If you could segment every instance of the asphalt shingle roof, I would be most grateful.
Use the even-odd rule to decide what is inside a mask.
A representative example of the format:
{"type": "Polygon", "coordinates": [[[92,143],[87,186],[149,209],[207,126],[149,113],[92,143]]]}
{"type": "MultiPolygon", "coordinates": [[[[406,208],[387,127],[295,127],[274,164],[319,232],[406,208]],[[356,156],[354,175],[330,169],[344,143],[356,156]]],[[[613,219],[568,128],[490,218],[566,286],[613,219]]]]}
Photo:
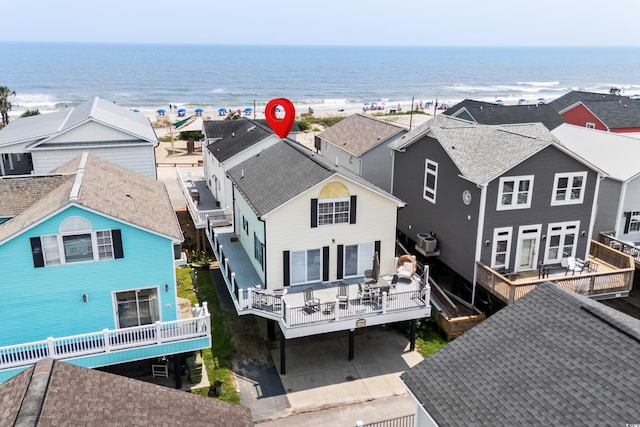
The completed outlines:
{"type": "Polygon", "coordinates": [[[59,175],[25,176],[8,176],[0,177],[0,204],[0,217],[10,217],[15,216],[21,213],[30,206],[57,188],[66,181],[73,180],[73,175],[59,175]]]}
{"type": "Polygon", "coordinates": [[[317,136],[357,156],[361,155],[374,147],[387,141],[394,136],[404,133],[406,129],[396,125],[384,122],[362,114],[353,114],[321,132],[317,136]]]}
{"type": "Polygon", "coordinates": [[[145,382],[49,359],[44,359],[0,385],[0,426],[22,425],[29,426],[95,425],[108,426],[175,426],[179,425],[198,426],[244,427],[254,426],[249,410],[240,406],[145,382]]]}
{"type": "MultiPolygon", "coordinates": [[[[18,199],[17,204],[23,202],[24,209],[16,216],[0,225],[0,242],[16,234],[33,225],[47,216],[72,203],[82,206],[142,228],[179,241],[183,240],[182,232],[165,186],[162,182],[156,180],[104,160],[88,153],[83,169],[81,164],[83,156],[79,156],[56,169],[51,175],[58,173],[71,178],[61,179],[60,185],[41,197],[42,190],[38,189],[35,196],[26,197],[20,192],[3,194],[3,198],[18,199]],[[72,188],[75,182],[81,183],[76,199],[72,199],[72,188]],[[27,207],[26,200],[34,202],[27,207]]],[[[30,185],[23,188],[34,190],[34,186],[30,185]]],[[[38,180],[37,175],[31,179],[38,180]]]]}
{"type": "Polygon", "coordinates": [[[219,162],[223,162],[250,147],[269,137],[274,135],[271,130],[257,123],[247,119],[237,119],[239,120],[219,121],[204,121],[206,138],[221,138],[208,145],[207,148],[219,162]]]}
{"type": "Polygon", "coordinates": [[[561,111],[579,102],[581,102],[606,125],[610,129],[640,128],[640,99],[631,99],[620,95],[602,94],[576,91],[572,91],[553,101],[549,105],[556,109],[557,111],[561,111]]]}
{"type": "Polygon", "coordinates": [[[566,122],[555,108],[548,104],[526,105],[504,105],[466,99],[443,112],[444,115],[452,116],[464,109],[469,113],[477,123],[488,125],[518,124],[525,123],[534,123],[539,122],[543,124],[547,129],[552,130],[566,122]]]}
{"type": "Polygon", "coordinates": [[[551,283],[545,283],[513,304],[506,307],[403,374],[401,378],[416,398],[439,425],[513,426],[520,425],[620,425],[640,419],[640,395],[637,390],[640,379],[640,367],[636,361],[640,350],[640,321],[580,295],[566,291],[551,283]]]}
{"type": "Polygon", "coordinates": [[[478,124],[443,115],[439,115],[391,143],[390,147],[398,151],[424,137],[429,136],[436,139],[454,162],[464,177],[470,181],[480,185],[488,183],[556,141],[551,132],[540,123],[518,124],[495,126],[478,124]]]}

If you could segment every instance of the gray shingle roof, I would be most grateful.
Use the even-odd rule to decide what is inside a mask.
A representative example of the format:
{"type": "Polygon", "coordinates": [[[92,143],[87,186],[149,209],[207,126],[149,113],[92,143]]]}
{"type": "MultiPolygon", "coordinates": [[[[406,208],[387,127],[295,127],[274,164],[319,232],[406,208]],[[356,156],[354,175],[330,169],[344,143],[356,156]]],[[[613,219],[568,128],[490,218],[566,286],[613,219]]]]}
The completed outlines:
{"type": "MultiPolygon", "coordinates": [[[[18,215],[0,225],[0,242],[17,234],[58,210],[73,203],[178,241],[183,241],[182,232],[165,186],[162,182],[156,180],[104,160],[88,153],[84,170],[81,166],[83,156],[78,157],[57,168],[54,172],[66,175],[73,175],[71,179],[61,180],[60,185],[27,207],[18,215]],[[76,200],[72,200],[72,188],[75,182],[81,182],[76,200]]],[[[12,193],[2,197],[23,198],[21,193],[12,193]]]]}
{"type": "Polygon", "coordinates": [[[396,125],[384,122],[362,114],[353,114],[321,132],[317,136],[357,156],[361,155],[374,147],[387,141],[391,138],[395,136],[406,132],[406,129],[396,125]]]}
{"type": "Polygon", "coordinates": [[[419,401],[439,425],[513,426],[518,425],[623,425],[640,420],[640,396],[637,387],[640,382],[640,369],[636,358],[640,351],[640,321],[582,296],[564,290],[551,283],[545,283],[510,306],[506,307],[403,374],[401,378],[419,401]]]}
{"type": "Polygon", "coordinates": [[[443,112],[443,114],[450,116],[456,115],[464,109],[473,119],[476,123],[490,125],[496,125],[526,123],[534,123],[539,122],[545,125],[547,129],[552,130],[566,122],[555,108],[548,104],[526,105],[504,105],[466,99],[443,112]]]}
{"type": "Polygon", "coordinates": [[[40,143],[47,139],[60,135],[85,122],[92,121],[120,130],[125,133],[132,135],[151,144],[157,144],[157,137],[148,117],[97,97],[95,98],[70,109],[58,112],[33,116],[13,121],[0,131],[0,147],[7,146],[26,141],[30,141],[34,144],[40,143]]]}
{"type": "Polygon", "coordinates": [[[265,214],[331,176],[335,173],[331,168],[324,166],[313,158],[311,151],[303,147],[297,148],[288,142],[281,141],[264,150],[255,156],[246,160],[227,172],[236,187],[244,196],[258,216],[265,214]]]}
{"type": "Polygon", "coordinates": [[[121,376],[73,365],[65,362],[44,359],[0,385],[0,425],[6,426],[21,425],[36,426],[89,425],[112,426],[176,426],[180,425],[201,426],[248,427],[254,425],[249,410],[240,406],[121,376]]]}
{"type": "Polygon", "coordinates": [[[8,176],[0,177],[0,194],[4,195],[0,199],[0,217],[9,217],[17,215],[61,185],[63,183],[69,180],[73,181],[73,175],[44,175],[40,176],[8,176]]]}
{"type": "Polygon", "coordinates": [[[609,129],[640,128],[640,99],[631,99],[627,97],[616,95],[591,93],[587,92],[573,91],[553,101],[549,104],[559,112],[579,102],[581,102],[606,125],[609,129]]]}
{"type": "Polygon", "coordinates": [[[238,119],[240,120],[218,121],[205,121],[205,130],[207,138],[222,138],[206,146],[207,148],[219,162],[223,162],[250,147],[269,137],[274,135],[272,131],[257,123],[247,119],[238,119]]]}
{"type": "Polygon", "coordinates": [[[439,115],[393,142],[390,147],[397,150],[401,150],[422,138],[429,136],[436,139],[454,162],[463,176],[470,181],[480,185],[485,184],[498,177],[538,152],[555,142],[553,135],[540,123],[502,125],[498,126],[482,125],[443,115],[439,115]]]}

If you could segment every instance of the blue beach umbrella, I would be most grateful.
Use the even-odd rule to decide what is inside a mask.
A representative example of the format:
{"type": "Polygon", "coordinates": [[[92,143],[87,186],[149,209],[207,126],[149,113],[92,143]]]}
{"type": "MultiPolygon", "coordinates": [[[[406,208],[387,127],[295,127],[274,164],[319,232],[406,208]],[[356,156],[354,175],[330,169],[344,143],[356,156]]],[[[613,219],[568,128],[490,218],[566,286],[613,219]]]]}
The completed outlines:
{"type": "Polygon", "coordinates": [[[132,111],[137,113],[141,111],[137,109],[133,109],[132,111]]]}
{"type": "Polygon", "coordinates": [[[226,113],[227,111],[227,109],[225,108],[219,108],[218,111],[220,113],[226,113]]]}
{"type": "Polygon", "coordinates": [[[166,112],[166,110],[164,109],[158,109],[157,112],[159,114],[165,114],[166,112]]]}
{"type": "Polygon", "coordinates": [[[494,102],[498,103],[503,103],[503,100],[501,99],[499,99],[494,102]]]}
{"type": "Polygon", "coordinates": [[[203,113],[204,111],[204,109],[200,108],[198,108],[194,110],[196,113],[203,113]]]}
{"type": "Polygon", "coordinates": [[[186,109],[182,108],[180,108],[179,110],[178,108],[178,113],[181,113],[186,112],[186,109]]]}
{"type": "Polygon", "coordinates": [[[541,97],[537,99],[538,102],[543,103],[544,103],[545,100],[546,99],[541,97]]]}
{"type": "Polygon", "coordinates": [[[526,99],[522,99],[521,97],[518,102],[522,104],[526,102],[526,99]]]}
{"type": "Polygon", "coordinates": [[[253,108],[249,107],[247,107],[242,111],[246,114],[248,114],[252,112],[253,110],[253,108]]]}

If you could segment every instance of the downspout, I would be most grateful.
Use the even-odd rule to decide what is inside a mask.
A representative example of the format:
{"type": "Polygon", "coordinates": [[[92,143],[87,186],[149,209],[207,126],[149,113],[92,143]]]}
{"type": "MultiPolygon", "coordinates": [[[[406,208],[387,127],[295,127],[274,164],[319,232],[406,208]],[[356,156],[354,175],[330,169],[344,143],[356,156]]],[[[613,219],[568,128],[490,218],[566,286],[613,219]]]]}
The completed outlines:
{"type": "Polygon", "coordinates": [[[484,228],[484,224],[486,205],[487,185],[477,185],[481,190],[481,192],[478,210],[477,232],[475,249],[476,248],[473,273],[472,293],[471,304],[473,308],[475,305],[476,285],[477,277],[477,262],[481,260],[482,239],[484,228]]]}

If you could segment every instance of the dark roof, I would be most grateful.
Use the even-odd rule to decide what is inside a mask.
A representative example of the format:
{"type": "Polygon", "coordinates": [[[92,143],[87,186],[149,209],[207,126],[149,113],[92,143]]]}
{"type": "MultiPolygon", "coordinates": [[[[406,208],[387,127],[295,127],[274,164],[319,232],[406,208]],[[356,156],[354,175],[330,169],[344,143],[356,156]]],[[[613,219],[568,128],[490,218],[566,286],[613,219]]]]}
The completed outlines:
{"type": "Polygon", "coordinates": [[[306,190],[336,173],[332,169],[324,165],[305,147],[297,147],[291,142],[283,140],[264,150],[229,170],[228,175],[238,189],[249,203],[258,216],[262,215],[267,213],[306,190]]]}
{"type": "Polygon", "coordinates": [[[525,105],[504,105],[466,99],[446,110],[443,114],[473,121],[480,124],[493,125],[530,123],[541,122],[547,129],[552,130],[566,122],[555,108],[547,104],[525,105]]]}
{"type": "Polygon", "coordinates": [[[154,426],[171,425],[244,427],[253,425],[249,410],[232,404],[129,378],[73,365],[65,362],[44,359],[0,385],[0,425],[6,426],[65,425],[103,425],[154,426]]]}
{"type": "MultiPolygon", "coordinates": [[[[211,133],[206,135],[209,138],[221,138],[206,147],[219,162],[223,162],[248,148],[275,134],[269,129],[253,121],[246,119],[237,119],[239,120],[216,121],[220,123],[226,122],[235,124],[229,125],[217,125],[212,127],[211,133]]],[[[205,132],[208,124],[205,121],[205,132]]]]}
{"type": "Polygon", "coordinates": [[[562,111],[580,102],[587,108],[610,129],[640,128],[640,99],[631,99],[624,96],[607,94],[573,91],[551,102],[549,105],[558,111],[562,111]]]}
{"type": "Polygon", "coordinates": [[[513,304],[506,307],[403,374],[401,378],[419,402],[439,425],[509,426],[526,425],[623,425],[631,420],[640,420],[640,395],[637,388],[640,383],[640,367],[637,362],[640,351],[640,321],[587,298],[564,290],[551,283],[545,283],[513,304]]]}

